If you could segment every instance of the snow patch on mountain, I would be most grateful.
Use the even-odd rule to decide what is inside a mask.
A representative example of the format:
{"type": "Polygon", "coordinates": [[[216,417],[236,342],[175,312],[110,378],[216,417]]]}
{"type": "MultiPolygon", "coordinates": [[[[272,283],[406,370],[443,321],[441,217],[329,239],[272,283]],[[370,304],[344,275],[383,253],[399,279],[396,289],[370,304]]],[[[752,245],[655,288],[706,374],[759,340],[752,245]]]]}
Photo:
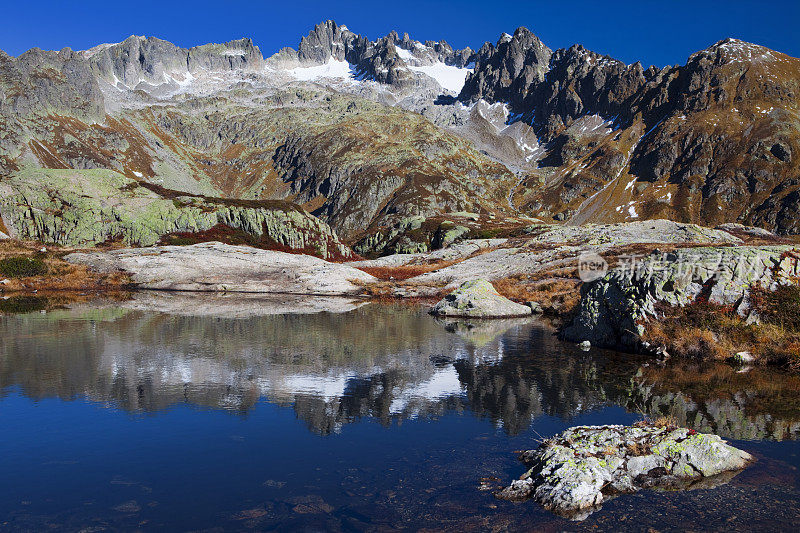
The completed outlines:
{"type": "Polygon", "coordinates": [[[288,73],[299,81],[313,81],[321,79],[353,79],[353,73],[351,65],[346,61],[340,61],[330,58],[326,64],[304,67],[297,67],[289,70],[288,73]]]}
{"type": "Polygon", "coordinates": [[[463,68],[447,65],[441,62],[437,62],[432,65],[415,66],[409,65],[407,66],[410,70],[424,74],[433,79],[444,89],[452,92],[458,94],[464,86],[467,75],[473,72],[471,69],[463,68]]]}
{"type": "Polygon", "coordinates": [[[398,56],[405,61],[411,60],[414,58],[413,54],[409,51],[405,49],[398,47],[396,47],[396,51],[398,56]]]}

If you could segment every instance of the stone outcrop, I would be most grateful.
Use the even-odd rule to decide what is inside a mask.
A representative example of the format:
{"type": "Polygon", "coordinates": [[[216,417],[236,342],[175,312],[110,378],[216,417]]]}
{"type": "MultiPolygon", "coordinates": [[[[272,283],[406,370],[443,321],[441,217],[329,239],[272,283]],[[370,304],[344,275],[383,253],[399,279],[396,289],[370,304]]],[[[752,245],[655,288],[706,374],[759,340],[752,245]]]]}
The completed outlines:
{"type": "Polygon", "coordinates": [[[751,246],[683,248],[667,253],[655,252],[647,257],[624,264],[596,280],[582,285],[580,306],[576,316],[561,334],[564,339],[576,342],[588,340],[594,345],[614,348],[637,349],[648,319],[657,320],[657,304],[662,303],[674,306],[684,306],[703,296],[713,303],[734,306],[743,317],[748,314],[747,294],[751,285],[759,285],[769,288],[781,283],[789,283],[800,274],[800,257],[794,246],[751,246]]]}
{"type": "Polygon", "coordinates": [[[431,310],[431,314],[439,316],[480,318],[502,318],[526,316],[531,315],[531,308],[525,305],[518,304],[504,297],[497,292],[491,283],[485,280],[480,279],[464,282],[461,286],[440,300],[431,310]]]}
{"type": "Polygon", "coordinates": [[[629,493],[648,488],[673,490],[713,486],[727,481],[730,477],[724,475],[738,472],[754,460],[750,454],[729,445],[718,436],[698,433],[685,428],[645,426],[585,426],[571,428],[559,435],[543,442],[538,449],[522,452],[521,460],[532,468],[524,475],[496,495],[500,498],[514,500],[533,498],[547,509],[574,519],[584,519],[610,497],[622,493],[629,493]]]}
{"type": "Polygon", "coordinates": [[[127,272],[137,288],[157,290],[302,294],[327,296],[360,294],[361,288],[353,282],[367,283],[376,281],[374,277],[350,266],[329,262],[310,256],[212,242],[186,246],[163,246],[133,249],[125,249],[69,254],[65,258],[68,262],[85,265],[98,272],[127,272]]]}
{"type": "MultiPolygon", "coordinates": [[[[492,281],[513,276],[555,271],[578,266],[581,254],[587,252],[610,256],[617,255],[616,249],[632,245],[648,244],[655,249],[659,244],[676,245],[688,243],[714,245],[741,244],[743,240],[727,231],[664,220],[653,220],[614,224],[589,224],[578,226],[564,226],[549,224],[536,224],[526,227],[521,238],[507,240],[495,239],[483,241],[482,252],[478,253],[472,241],[433,252],[427,256],[431,259],[464,259],[443,268],[413,277],[414,286],[408,288],[409,294],[420,295],[430,294],[425,285],[437,291],[443,287],[452,290],[465,281],[480,278],[492,281]],[[463,254],[453,253],[463,249],[463,254]]],[[[414,256],[408,256],[407,262],[414,262],[414,256]]]]}
{"type": "Polygon", "coordinates": [[[0,182],[0,210],[13,237],[67,246],[89,246],[117,239],[129,245],[148,246],[156,244],[162,236],[174,233],[198,233],[220,225],[237,230],[264,242],[265,247],[276,246],[299,250],[326,258],[350,257],[353,253],[338,238],[328,225],[290,202],[232,201],[142,186],[138,182],[115,172],[106,170],[50,170],[19,173],[0,182]]]}
{"type": "Polygon", "coordinates": [[[713,229],[694,224],[690,224],[661,219],[643,221],[635,221],[613,224],[585,224],[577,226],[570,225],[564,226],[549,224],[532,225],[529,230],[532,242],[547,243],[570,243],[600,247],[647,243],[674,244],[687,243],[720,245],[741,243],[743,241],[723,228],[713,229]]]}

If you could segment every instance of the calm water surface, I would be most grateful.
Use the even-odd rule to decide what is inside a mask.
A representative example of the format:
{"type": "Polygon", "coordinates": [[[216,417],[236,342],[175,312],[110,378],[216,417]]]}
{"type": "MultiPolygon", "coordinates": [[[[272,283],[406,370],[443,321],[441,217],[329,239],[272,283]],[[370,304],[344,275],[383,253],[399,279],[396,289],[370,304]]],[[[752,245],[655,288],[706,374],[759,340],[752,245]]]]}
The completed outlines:
{"type": "Polygon", "coordinates": [[[360,305],[325,299],[326,313],[286,314],[292,310],[309,311],[308,302],[242,297],[141,294],[128,303],[79,305],[69,309],[0,317],[0,530],[55,531],[321,530],[342,531],[421,529],[541,531],[586,530],[739,530],[784,531],[800,528],[800,445],[800,381],[794,376],[755,369],[741,374],[726,366],[650,366],[636,357],[592,350],[586,354],[556,340],[548,327],[526,319],[476,323],[434,320],[418,306],[360,305]],[[643,415],[671,414],[689,427],[722,435],[758,457],[757,464],[717,489],[667,493],[643,492],[614,499],[583,522],[572,522],[543,511],[534,502],[508,503],[478,489],[482,478],[495,477],[505,483],[525,471],[512,451],[536,447],[536,439],[578,424],[631,423],[643,415]]]}

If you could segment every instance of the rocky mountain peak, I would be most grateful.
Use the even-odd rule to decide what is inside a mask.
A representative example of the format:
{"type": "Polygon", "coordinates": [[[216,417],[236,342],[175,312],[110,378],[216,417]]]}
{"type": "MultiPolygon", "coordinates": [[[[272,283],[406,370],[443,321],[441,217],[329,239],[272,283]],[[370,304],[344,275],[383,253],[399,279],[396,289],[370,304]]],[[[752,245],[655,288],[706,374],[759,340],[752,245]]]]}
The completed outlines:
{"type": "Polygon", "coordinates": [[[526,28],[520,26],[513,35],[503,34],[495,46],[487,41],[475,55],[475,67],[473,73],[468,76],[459,98],[466,101],[474,102],[478,100],[515,102],[520,101],[530,92],[531,87],[543,80],[548,69],[552,52],[542,41],[526,28]]]}
{"type": "Polygon", "coordinates": [[[302,38],[298,50],[298,58],[302,61],[306,61],[318,63],[325,63],[332,57],[338,61],[344,61],[350,44],[358,37],[345,26],[341,26],[332,20],[327,20],[316,25],[314,29],[306,36],[302,38]]]}
{"type": "Polygon", "coordinates": [[[4,53],[0,59],[0,123],[6,113],[16,118],[27,117],[44,112],[59,112],[80,117],[88,121],[98,121],[104,116],[104,101],[99,86],[82,54],[67,48],[57,51],[46,51],[34,47],[16,58],[12,58],[4,53]]]}
{"type": "Polygon", "coordinates": [[[745,222],[785,232],[798,232],[800,208],[798,98],[800,91],[800,59],[735,39],[725,39],[691,56],[686,65],[662,68],[628,64],[579,45],[553,51],[524,26],[478,49],[455,50],[445,40],[420,42],[396,31],[374,41],[330,20],[318,24],[293,51],[287,47],[263,64],[260,50],[248,39],[184,48],[157,38],[134,35],[117,44],[101,44],[83,52],[31,50],[15,58],[0,53],[0,175],[31,165],[57,169],[113,168],[131,178],[165,180],[176,192],[199,187],[192,176],[200,176],[203,194],[291,199],[310,206],[350,239],[367,226],[376,231],[418,211],[418,201],[427,202],[424,216],[445,212],[517,212],[545,220],[614,222],[658,217],[706,223],[745,222]],[[433,197],[419,184],[445,183],[433,197]],[[379,214],[373,210],[391,197],[393,204],[379,214]],[[475,201],[476,190],[485,190],[487,197],[475,201]]]}
{"type": "Polygon", "coordinates": [[[185,49],[159,38],[132,35],[119,44],[103,44],[83,52],[83,56],[88,59],[92,69],[103,79],[118,88],[139,89],[149,92],[158,87],[167,86],[175,89],[189,82],[198,71],[212,72],[225,71],[250,70],[260,68],[263,62],[262,54],[249,38],[239,39],[219,44],[208,44],[185,49]]]}
{"type": "Polygon", "coordinates": [[[766,47],[734,38],[727,38],[717,42],[709,47],[692,55],[689,61],[701,57],[712,58],[721,63],[725,63],[737,61],[774,61],[778,59],[773,55],[771,50],[766,47]]]}

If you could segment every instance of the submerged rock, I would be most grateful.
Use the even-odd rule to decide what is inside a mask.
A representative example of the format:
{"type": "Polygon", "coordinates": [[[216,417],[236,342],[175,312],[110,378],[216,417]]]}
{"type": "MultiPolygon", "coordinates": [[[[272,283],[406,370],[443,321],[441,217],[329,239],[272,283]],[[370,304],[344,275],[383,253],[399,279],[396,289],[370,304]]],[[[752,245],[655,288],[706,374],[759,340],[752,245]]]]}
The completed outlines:
{"type": "Polygon", "coordinates": [[[498,498],[516,501],[533,498],[549,510],[574,519],[584,519],[609,498],[622,493],[631,493],[646,488],[675,490],[714,486],[725,482],[755,459],[749,454],[731,446],[718,436],[698,433],[689,429],[673,427],[608,425],[604,426],[581,426],[568,429],[559,435],[543,442],[538,449],[521,453],[521,460],[531,468],[518,480],[496,494],[498,498]]]}
{"type": "Polygon", "coordinates": [[[487,318],[502,318],[526,316],[532,314],[532,309],[528,306],[516,303],[499,294],[490,282],[482,279],[464,282],[461,286],[443,298],[432,309],[430,313],[439,316],[487,318]]]}

